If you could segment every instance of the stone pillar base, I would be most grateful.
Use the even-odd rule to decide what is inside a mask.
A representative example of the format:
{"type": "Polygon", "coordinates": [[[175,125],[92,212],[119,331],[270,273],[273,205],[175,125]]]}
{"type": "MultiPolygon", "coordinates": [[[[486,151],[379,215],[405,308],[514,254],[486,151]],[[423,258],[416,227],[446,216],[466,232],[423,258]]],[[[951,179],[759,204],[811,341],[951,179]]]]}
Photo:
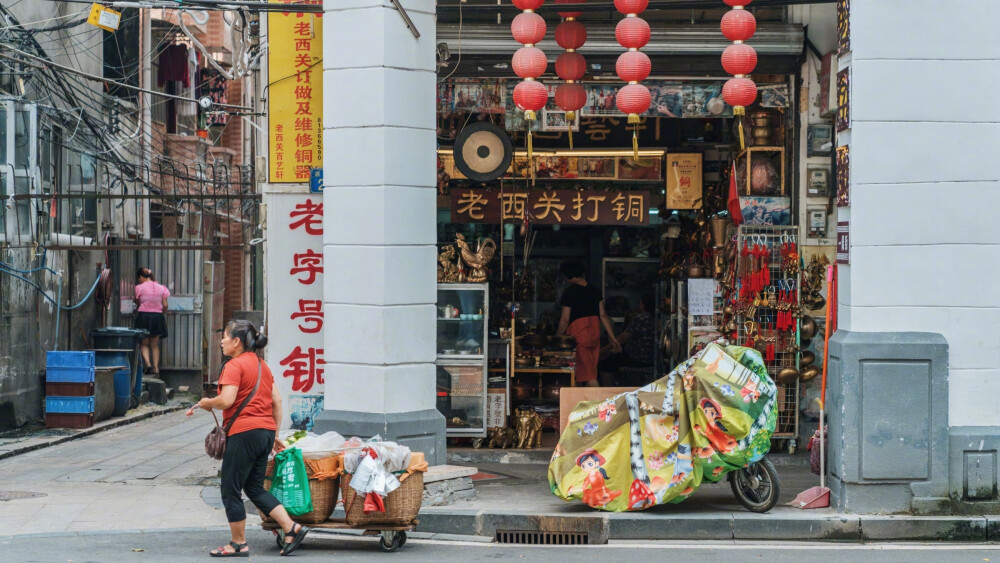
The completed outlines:
{"type": "Polygon", "coordinates": [[[867,333],[839,331],[831,338],[828,372],[829,471],[832,505],[841,512],[862,513],[916,512],[921,513],[947,512],[949,504],[948,344],[942,335],[927,333],[867,333]]]}
{"type": "Polygon", "coordinates": [[[357,436],[366,439],[378,435],[385,440],[397,442],[408,447],[413,451],[423,452],[429,465],[442,465],[446,463],[446,429],[444,417],[435,409],[398,413],[368,413],[332,410],[325,410],[316,417],[313,431],[319,434],[330,431],[335,431],[347,438],[357,436]]]}

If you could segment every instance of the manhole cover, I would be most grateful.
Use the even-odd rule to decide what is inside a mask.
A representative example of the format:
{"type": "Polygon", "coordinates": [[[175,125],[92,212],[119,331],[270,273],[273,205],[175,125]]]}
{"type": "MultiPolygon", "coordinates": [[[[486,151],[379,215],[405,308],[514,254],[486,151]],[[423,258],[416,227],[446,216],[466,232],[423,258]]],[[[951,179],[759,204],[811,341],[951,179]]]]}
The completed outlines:
{"type": "Polygon", "coordinates": [[[47,495],[43,493],[20,491],[0,491],[0,501],[4,501],[22,499],[42,497],[47,495]]]}

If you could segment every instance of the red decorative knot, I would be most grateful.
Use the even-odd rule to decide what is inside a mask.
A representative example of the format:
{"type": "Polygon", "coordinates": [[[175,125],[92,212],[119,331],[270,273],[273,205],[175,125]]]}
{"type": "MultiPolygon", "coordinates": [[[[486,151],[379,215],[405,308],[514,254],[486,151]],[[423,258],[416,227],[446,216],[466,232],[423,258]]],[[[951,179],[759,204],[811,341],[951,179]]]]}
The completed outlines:
{"type": "Polygon", "coordinates": [[[587,68],[585,58],[580,54],[576,52],[563,52],[557,59],[555,63],[555,70],[560,79],[573,81],[580,80],[585,76],[587,68]]]}
{"type": "Polygon", "coordinates": [[[754,48],[749,45],[741,43],[737,43],[727,47],[724,51],[721,57],[722,65],[726,72],[733,75],[747,75],[753,72],[757,64],[758,58],[754,48]]]}
{"type": "Polygon", "coordinates": [[[645,46],[649,42],[651,35],[650,26],[644,19],[637,17],[626,17],[617,24],[615,30],[615,35],[617,42],[627,49],[639,49],[645,46]]]}
{"type": "Polygon", "coordinates": [[[741,8],[751,3],[752,0],[723,0],[725,4],[731,7],[739,7],[741,8]]]}
{"type": "Polygon", "coordinates": [[[749,11],[738,9],[728,11],[723,17],[720,26],[722,32],[725,37],[731,41],[745,41],[750,39],[754,34],[756,30],[756,21],[754,16],[749,11]]]}
{"type": "MultiPolygon", "coordinates": [[[[564,18],[578,18],[584,13],[580,11],[573,11],[571,12],[558,12],[558,15],[564,18]]],[[[555,4],[578,3],[584,3],[586,0],[555,0],[555,4]]]]}
{"type": "Polygon", "coordinates": [[[546,87],[542,84],[533,80],[524,80],[516,85],[512,95],[516,106],[522,110],[536,112],[542,109],[546,104],[548,97],[548,93],[546,87]]]}
{"type": "Polygon", "coordinates": [[[526,12],[517,15],[513,20],[511,24],[511,32],[516,41],[522,44],[529,45],[534,45],[542,41],[546,33],[547,29],[545,21],[540,15],[530,12],[526,12]]]}
{"type": "Polygon", "coordinates": [[[587,37],[586,27],[581,22],[573,20],[567,20],[558,24],[555,30],[555,38],[558,45],[564,49],[571,50],[579,49],[585,42],[587,37]]]}
{"type": "Polygon", "coordinates": [[[544,53],[539,49],[535,47],[523,47],[515,52],[512,59],[512,68],[517,75],[522,78],[535,78],[541,76],[545,71],[547,67],[547,61],[544,53]]]}
{"type": "Polygon", "coordinates": [[[643,12],[648,6],[649,0],[614,0],[614,5],[619,12],[626,15],[631,14],[637,14],[643,12]]]}
{"type": "Polygon", "coordinates": [[[724,85],[722,92],[723,99],[734,108],[739,107],[745,107],[751,105],[756,100],[757,94],[757,88],[754,82],[748,78],[738,77],[729,79],[724,85]]]}
{"type": "Polygon", "coordinates": [[[645,80],[649,75],[651,71],[651,62],[649,57],[644,53],[640,51],[626,51],[619,56],[616,63],[616,74],[623,80],[627,82],[639,82],[645,80]]]}
{"type": "Polygon", "coordinates": [[[644,113],[649,109],[651,102],[651,96],[649,90],[644,85],[638,84],[629,84],[620,89],[616,97],[616,103],[619,110],[626,114],[634,115],[644,113]]]}
{"type": "MultiPolygon", "coordinates": [[[[585,89],[581,84],[575,83],[565,83],[558,86],[555,93],[555,104],[566,112],[574,112],[580,110],[586,103],[587,95],[585,89]]],[[[566,116],[570,119],[575,119],[575,116],[566,116]]]]}
{"type": "Polygon", "coordinates": [[[513,5],[520,10],[537,10],[544,2],[544,0],[512,0],[513,5]]]}

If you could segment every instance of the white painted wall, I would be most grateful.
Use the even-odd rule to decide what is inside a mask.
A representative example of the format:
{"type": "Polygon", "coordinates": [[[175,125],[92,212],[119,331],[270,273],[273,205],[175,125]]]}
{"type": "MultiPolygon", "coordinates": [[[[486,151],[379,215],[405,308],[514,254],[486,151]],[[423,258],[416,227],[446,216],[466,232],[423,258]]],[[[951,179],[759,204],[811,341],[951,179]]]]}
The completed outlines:
{"type": "Polygon", "coordinates": [[[1000,44],[995,35],[995,0],[955,0],[946,4],[929,0],[883,0],[851,2],[851,53],[840,60],[841,68],[851,67],[851,129],[840,136],[839,144],[851,144],[851,206],[840,213],[851,222],[851,265],[841,267],[840,328],[858,332],[891,331],[924,331],[944,334],[950,345],[950,426],[1000,425],[997,398],[1000,394],[1000,312],[1000,227],[996,225],[1000,212],[1000,114],[996,110],[995,93],[1000,85],[1000,44]]]}

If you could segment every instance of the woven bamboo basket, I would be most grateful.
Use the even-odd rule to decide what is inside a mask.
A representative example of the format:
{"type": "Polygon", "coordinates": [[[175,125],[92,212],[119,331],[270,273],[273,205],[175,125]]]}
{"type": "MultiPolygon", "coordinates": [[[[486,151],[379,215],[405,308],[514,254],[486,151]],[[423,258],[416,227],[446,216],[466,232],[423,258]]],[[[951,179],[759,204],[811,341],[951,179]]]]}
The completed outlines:
{"type": "Polygon", "coordinates": [[[361,527],[375,525],[403,526],[412,524],[416,518],[421,506],[423,493],[423,472],[415,472],[401,482],[401,486],[387,495],[384,501],[385,513],[376,512],[366,515],[363,510],[365,498],[350,487],[351,475],[345,472],[341,476],[341,485],[347,524],[352,527],[361,527]]]}
{"type": "MultiPolygon", "coordinates": [[[[292,520],[301,524],[319,524],[329,519],[333,512],[337,503],[339,491],[339,478],[320,480],[312,478],[312,473],[307,466],[307,473],[309,477],[309,484],[313,510],[305,514],[297,516],[291,516],[292,520]]],[[[273,459],[268,460],[264,485],[265,490],[270,490],[272,482],[270,477],[273,473],[273,459]]],[[[261,517],[264,522],[274,521],[267,515],[261,513],[261,517]]]]}

